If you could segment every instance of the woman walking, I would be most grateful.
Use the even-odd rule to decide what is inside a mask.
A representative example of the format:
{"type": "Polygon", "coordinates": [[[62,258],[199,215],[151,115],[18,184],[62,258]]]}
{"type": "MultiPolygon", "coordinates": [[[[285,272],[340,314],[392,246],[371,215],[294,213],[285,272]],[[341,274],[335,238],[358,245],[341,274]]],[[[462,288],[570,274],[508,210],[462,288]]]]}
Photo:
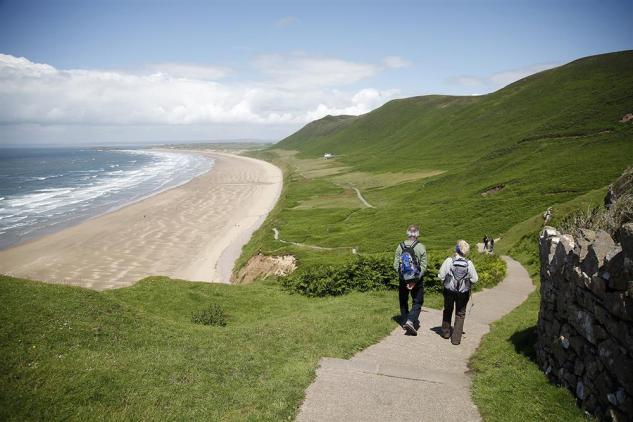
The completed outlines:
{"type": "Polygon", "coordinates": [[[466,258],[470,250],[469,244],[463,240],[459,240],[455,248],[455,254],[444,261],[439,272],[439,276],[444,282],[443,297],[444,295],[444,305],[442,327],[442,337],[447,338],[451,337],[451,343],[455,345],[459,345],[461,340],[467,304],[470,298],[470,292],[472,284],[478,282],[478,276],[473,263],[466,258]],[[451,334],[451,322],[454,308],[455,310],[455,320],[453,329],[451,334]]]}

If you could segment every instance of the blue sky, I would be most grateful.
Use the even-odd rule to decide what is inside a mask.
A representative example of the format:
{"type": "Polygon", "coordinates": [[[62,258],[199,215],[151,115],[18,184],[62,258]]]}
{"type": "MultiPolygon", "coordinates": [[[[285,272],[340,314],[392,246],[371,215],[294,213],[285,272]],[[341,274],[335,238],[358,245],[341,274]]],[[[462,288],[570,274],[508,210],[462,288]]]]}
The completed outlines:
{"type": "Polygon", "coordinates": [[[632,12],[627,1],[342,1],[334,2],[310,1],[276,2],[133,0],[58,1],[0,0],[0,142],[15,144],[37,142],[63,143],[148,142],[250,138],[279,140],[311,120],[327,114],[362,114],[391,99],[433,93],[457,95],[486,94],[529,74],[585,56],[633,48],[632,12]]]}

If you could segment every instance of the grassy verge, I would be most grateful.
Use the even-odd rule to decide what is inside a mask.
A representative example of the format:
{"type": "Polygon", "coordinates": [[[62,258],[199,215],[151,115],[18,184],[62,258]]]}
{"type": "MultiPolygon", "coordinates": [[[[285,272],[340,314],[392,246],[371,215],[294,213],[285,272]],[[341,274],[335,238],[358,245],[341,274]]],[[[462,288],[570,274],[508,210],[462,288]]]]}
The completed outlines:
{"type": "Polygon", "coordinates": [[[179,281],[158,277],[146,279],[132,287],[99,293],[89,290],[0,277],[0,295],[3,299],[0,315],[0,420],[98,419],[113,420],[291,420],[313,376],[318,361],[322,356],[347,357],[375,342],[395,327],[391,317],[397,313],[397,298],[393,292],[351,293],[342,297],[313,299],[284,293],[274,283],[257,283],[245,286],[230,286],[179,281]],[[228,317],[226,328],[194,324],[191,319],[193,312],[208,308],[211,303],[220,304],[228,317]]]}
{"type": "MultiPolygon", "coordinates": [[[[148,278],[131,287],[98,293],[85,289],[49,284],[0,276],[0,295],[3,299],[0,316],[0,420],[84,419],[97,420],[288,420],[293,418],[322,356],[346,358],[376,342],[396,327],[392,317],[398,313],[397,295],[394,291],[354,292],[339,297],[311,298],[285,293],[274,281],[238,286],[186,282],[160,277],[148,278]],[[225,328],[192,323],[192,314],[209,308],[211,304],[219,304],[228,318],[225,328]]],[[[425,306],[441,307],[441,297],[435,293],[426,296],[425,306]]]]}
{"type": "MultiPolygon", "coordinates": [[[[492,324],[490,333],[485,336],[475,354],[471,357],[470,364],[474,374],[473,387],[473,398],[485,421],[523,421],[528,420],[551,421],[581,421],[589,419],[582,410],[575,405],[575,400],[568,390],[551,385],[536,363],[534,347],[540,302],[540,292],[538,250],[537,238],[543,223],[539,214],[514,227],[504,234],[503,241],[499,243],[499,250],[503,253],[510,254],[528,269],[536,288],[524,303],[502,319],[492,324]]],[[[605,190],[597,189],[554,208],[554,225],[576,209],[582,209],[600,204],[605,190]]]]}

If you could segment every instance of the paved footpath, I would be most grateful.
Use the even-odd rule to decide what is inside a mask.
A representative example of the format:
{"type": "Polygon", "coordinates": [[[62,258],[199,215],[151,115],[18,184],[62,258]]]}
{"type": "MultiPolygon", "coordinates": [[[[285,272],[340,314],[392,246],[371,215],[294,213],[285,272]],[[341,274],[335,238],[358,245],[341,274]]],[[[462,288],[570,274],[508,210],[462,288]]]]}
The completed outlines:
{"type": "Polygon", "coordinates": [[[359,353],[349,360],[330,358],[323,358],[320,362],[315,382],[308,388],[297,421],[480,421],[481,417],[471,398],[471,378],[468,372],[467,362],[479,344],[482,336],[489,331],[489,324],[505,315],[525,300],[534,287],[526,270],[515,260],[504,256],[507,266],[507,277],[495,287],[473,294],[474,306],[469,303],[461,345],[455,346],[439,335],[442,317],[441,310],[423,308],[418,336],[405,336],[400,326],[383,340],[359,353]]]}

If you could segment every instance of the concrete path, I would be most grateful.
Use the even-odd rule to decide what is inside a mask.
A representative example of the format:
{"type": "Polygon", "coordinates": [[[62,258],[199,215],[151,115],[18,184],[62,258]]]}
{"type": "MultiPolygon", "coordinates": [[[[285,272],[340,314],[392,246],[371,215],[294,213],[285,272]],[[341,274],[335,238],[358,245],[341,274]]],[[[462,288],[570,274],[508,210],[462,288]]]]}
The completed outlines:
{"type": "MultiPolygon", "coordinates": [[[[528,273],[519,263],[508,257],[503,257],[507,264],[507,276],[497,287],[473,294],[474,306],[467,314],[461,346],[454,346],[439,335],[442,316],[442,311],[424,308],[421,317],[421,326],[417,337],[404,335],[400,326],[383,340],[361,352],[349,360],[323,358],[317,371],[316,381],[308,388],[297,421],[476,421],[481,420],[479,413],[471,398],[471,379],[468,373],[467,361],[479,344],[482,336],[489,331],[489,324],[505,315],[525,300],[534,287],[528,273]]],[[[394,313],[397,305],[394,295],[394,313]]]]}

